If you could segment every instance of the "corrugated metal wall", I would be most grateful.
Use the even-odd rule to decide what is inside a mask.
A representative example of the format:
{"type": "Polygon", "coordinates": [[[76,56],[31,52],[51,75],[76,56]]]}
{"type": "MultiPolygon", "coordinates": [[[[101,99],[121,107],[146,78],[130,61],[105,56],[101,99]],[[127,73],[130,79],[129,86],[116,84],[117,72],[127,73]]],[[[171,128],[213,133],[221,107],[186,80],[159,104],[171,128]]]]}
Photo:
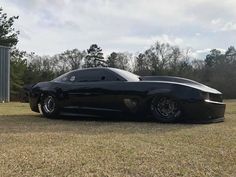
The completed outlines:
{"type": "Polygon", "coordinates": [[[8,47],[0,46],[0,103],[5,102],[9,102],[10,100],[10,64],[9,49],[8,47]]]}

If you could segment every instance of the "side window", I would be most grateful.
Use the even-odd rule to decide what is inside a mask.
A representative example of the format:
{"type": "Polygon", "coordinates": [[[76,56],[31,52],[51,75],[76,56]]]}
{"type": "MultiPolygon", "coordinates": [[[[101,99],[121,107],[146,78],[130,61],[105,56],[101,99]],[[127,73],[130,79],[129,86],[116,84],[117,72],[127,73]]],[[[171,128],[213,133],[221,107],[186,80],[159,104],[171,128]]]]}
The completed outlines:
{"type": "Polygon", "coordinates": [[[118,81],[120,80],[116,75],[111,72],[104,70],[86,70],[82,71],[78,71],[76,72],[75,81],[78,82],[90,82],[113,81],[118,81]]]}
{"type": "Polygon", "coordinates": [[[120,81],[121,80],[117,75],[110,71],[104,70],[101,72],[101,80],[104,81],[120,81]]]}
{"type": "Polygon", "coordinates": [[[96,71],[95,73],[94,70],[81,70],[83,71],[78,71],[76,74],[76,80],[74,81],[79,82],[94,82],[99,80],[99,77],[96,71]]]}

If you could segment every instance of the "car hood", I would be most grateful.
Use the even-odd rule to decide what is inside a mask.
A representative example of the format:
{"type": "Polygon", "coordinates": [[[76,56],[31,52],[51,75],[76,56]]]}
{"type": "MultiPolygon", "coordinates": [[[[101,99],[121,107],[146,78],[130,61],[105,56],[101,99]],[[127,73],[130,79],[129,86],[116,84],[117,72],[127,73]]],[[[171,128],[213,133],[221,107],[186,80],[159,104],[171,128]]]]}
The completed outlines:
{"type": "Polygon", "coordinates": [[[141,82],[154,82],[174,84],[181,85],[194,88],[200,90],[204,92],[207,92],[217,94],[222,94],[222,93],[215,89],[207,86],[203,84],[197,82],[189,79],[179,77],[163,76],[143,76],[141,82]]]}

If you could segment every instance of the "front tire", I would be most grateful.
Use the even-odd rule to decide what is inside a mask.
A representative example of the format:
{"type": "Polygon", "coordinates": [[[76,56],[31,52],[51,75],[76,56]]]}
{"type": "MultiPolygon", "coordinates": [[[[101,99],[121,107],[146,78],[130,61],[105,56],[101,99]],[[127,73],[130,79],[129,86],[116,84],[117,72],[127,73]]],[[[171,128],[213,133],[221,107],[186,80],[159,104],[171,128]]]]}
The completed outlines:
{"type": "Polygon", "coordinates": [[[180,107],[177,101],[171,98],[167,97],[154,97],[151,103],[151,111],[155,119],[160,122],[167,123],[171,123],[175,122],[180,118],[181,114],[181,112],[180,107]]]}
{"type": "Polygon", "coordinates": [[[49,118],[55,118],[59,113],[59,108],[57,103],[56,98],[50,95],[45,95],[47,96],[43,96],[41,100],[41,108],[43,116],[49,118]]]}

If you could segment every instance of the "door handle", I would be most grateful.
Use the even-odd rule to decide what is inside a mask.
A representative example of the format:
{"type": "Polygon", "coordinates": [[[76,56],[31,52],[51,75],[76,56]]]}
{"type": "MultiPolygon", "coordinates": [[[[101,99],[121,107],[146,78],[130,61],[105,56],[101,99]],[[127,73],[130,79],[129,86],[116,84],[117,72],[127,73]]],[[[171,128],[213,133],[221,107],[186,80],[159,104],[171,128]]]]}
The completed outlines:
{"type": "Polygon", "coordinates": [[[90,94],[92,93],[87,93],[89,92],[83,94],[86,96],[92,95],[90,94]]]}

